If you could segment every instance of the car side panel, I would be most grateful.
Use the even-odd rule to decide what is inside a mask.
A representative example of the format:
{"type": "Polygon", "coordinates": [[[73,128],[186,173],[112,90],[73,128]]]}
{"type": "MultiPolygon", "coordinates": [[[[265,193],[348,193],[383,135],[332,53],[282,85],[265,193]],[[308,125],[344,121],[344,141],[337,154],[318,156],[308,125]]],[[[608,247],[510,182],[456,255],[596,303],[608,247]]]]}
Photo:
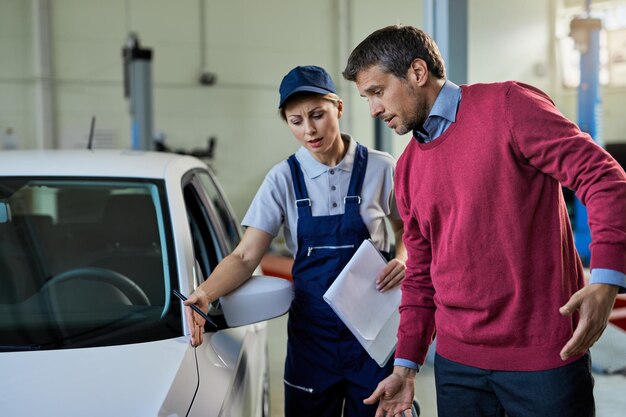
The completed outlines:
{"type": "Polygon", "coordinates": [[[261,416],[262,405],[263,375],[266,368],[265,348],[267,339],[267,324],[263,322],[252,325],[220,331],[210,336],[209,342],[197,348],[200,383],[198,394],[190,411],[189,417],[209,416],[250,417],[261,416]],[[216,353],[220,359],[222,364],[213,362],[211,358],[216,353]]]}

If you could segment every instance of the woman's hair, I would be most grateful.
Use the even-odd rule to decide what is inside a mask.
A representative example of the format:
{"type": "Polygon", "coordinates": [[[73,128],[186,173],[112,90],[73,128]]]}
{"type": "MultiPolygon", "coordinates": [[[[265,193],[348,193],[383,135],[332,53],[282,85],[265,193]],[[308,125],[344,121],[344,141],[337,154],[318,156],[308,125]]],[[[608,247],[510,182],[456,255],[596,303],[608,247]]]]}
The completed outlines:
{"type": "Polygon", "coordinates": [[[348,81],[355,81],[360,72],[374,66],[380,66],[383,71],[394,75],[399,78],[404,79],[411,64],[417,58],[424,60],[430,73],[441,79],[445,78],[445,65],[440,52],[434,40],[421,30],[411,26],[393,25],[378,30],[372,33],[355,48],[350,55],[343,75],[348,81]]]}
{"type": "Polygon", "coordinates": [[[338,95],[333,93],[321,94],[316,93],[312,92],[300,92],[302,93],[297,93],[292,96],[284,103],[283,107],[279,109],[279,114],[283,121],[287,122],[286,118],[285,109],[294,98],[309,97],[319,97],[325,100],[332,102],[336,106],[338,106],[341,99],[338,95]]]}

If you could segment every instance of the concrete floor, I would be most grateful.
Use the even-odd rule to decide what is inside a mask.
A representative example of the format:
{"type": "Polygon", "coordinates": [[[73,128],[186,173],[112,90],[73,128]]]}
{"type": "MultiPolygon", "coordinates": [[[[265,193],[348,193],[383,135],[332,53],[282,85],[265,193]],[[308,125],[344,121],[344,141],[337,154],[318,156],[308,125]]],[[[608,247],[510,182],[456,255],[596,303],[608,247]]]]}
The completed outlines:
{"type": "MultiPolygon", "coordinates": [[[[271,383],[271,417],[283,417],[283,387],[282,378],[286,346],[286,327],[287,317],[286,315],[269,322],[269,343],[271,383]]],[[[626,376],[620,375],[604,375],[594,374],[595,382],[594,394],[596,399],[597,417],[622,417],[626,415],[626,376]]],[[[427,363],[420,372],[416,381],[418,399],[422,410],[421,417],[436,417],[436,405],[433,370],[432,366],[427,363]]]]}

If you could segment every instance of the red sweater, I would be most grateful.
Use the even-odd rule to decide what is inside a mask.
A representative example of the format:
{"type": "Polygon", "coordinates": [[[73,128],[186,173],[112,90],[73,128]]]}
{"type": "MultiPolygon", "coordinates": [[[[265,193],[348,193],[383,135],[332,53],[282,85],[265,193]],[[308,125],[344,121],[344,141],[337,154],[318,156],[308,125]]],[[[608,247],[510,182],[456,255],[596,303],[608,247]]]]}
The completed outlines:
{"type": "Polygon", "coordinates": [[[560,316],[559,309],[584,284],[583,268],[574,246],[571,228],[560,184],[572,189],[587,207],[592,239],[590,266],[626,272],[626,176],[620,166],[585,133],[559,113],[550,99],[535,87],[513,82],[463,86],[457,119],[439,138],[425,145],[412,139],[396,165],[396,198],[405,225],[404,242],[409,255],[400,310],[401,315],[396,356],[422,364],[436,328],[437,352],[448,359],[472,366],[496,370],[541,370],[555,368],[575,360],[561,361],[559,353],[571,335],[578,319],[560,316]]]}

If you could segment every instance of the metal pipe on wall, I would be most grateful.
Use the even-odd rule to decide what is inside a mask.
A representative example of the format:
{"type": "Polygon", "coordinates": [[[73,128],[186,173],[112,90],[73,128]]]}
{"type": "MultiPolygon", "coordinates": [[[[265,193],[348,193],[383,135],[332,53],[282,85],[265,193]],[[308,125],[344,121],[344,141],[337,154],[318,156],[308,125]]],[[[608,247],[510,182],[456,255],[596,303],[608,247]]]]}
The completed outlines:
{"type": "Polygon", "coordinates": [[[352,132],[353,117],[352,119],[353,109],[352,100],[349,100],[351,84],[341,76],[344,66],[351,51],[352,45],[352,38],[351,34],[352,28],[351,20],[352,16],[352,7],[351,0],[337,0],[337,25],[338,43],[337,54],[338,70],[339,76],[335,79],[340,95],[344,100],[345,111],[342,120],[342,129],[348,132],[352,132]]]}
{"type": "Polygon", "coordinates": [[[208,70],[207,57],[207,50],[206,29],[207,23],[206,0],[199,0],[198,6],[199,10],[199,25],[198,29],[199,33],[199,56],[200,64],[198,81],[201,85],[208,86],[214,85],[217,80],[216,74],[208,70]]]}
{"type": "Polygon", "coordinates": [[[51,0],[32,0],[33,22],[33,29],[34,73],[35,83],[34,87],[35,129],[36,146],[40,149],[52,149],[58,147],[58,138],[56,122],[56,108],[53,59],[52,36],[51,0]]]}

